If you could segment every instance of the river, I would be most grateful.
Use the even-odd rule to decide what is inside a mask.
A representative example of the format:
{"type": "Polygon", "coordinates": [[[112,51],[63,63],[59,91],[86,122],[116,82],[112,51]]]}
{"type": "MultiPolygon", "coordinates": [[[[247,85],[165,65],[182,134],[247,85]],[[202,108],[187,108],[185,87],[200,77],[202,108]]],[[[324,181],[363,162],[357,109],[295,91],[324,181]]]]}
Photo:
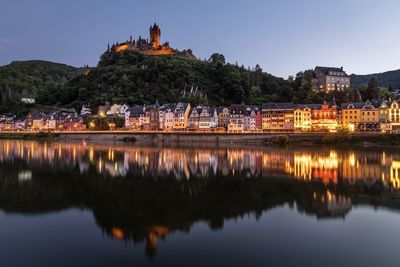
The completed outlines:
{"type": "Polygon", "coordinates": [[[337,149],[330,147],[194,147],[144,146],[118,143],[112,144],[92,144],[4,140],[0,145],[0,266],[275,266],[399,266],[400,231],[396,230],[400,223],[400,151],[391,148],[337,149]]]}

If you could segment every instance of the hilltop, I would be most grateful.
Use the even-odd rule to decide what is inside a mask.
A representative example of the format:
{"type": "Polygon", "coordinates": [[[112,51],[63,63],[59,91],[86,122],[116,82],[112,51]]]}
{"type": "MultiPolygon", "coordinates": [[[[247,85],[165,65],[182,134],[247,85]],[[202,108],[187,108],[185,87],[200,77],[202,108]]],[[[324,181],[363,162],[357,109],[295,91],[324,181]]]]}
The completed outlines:
{"type": "Polygon", "coordinates": [[[387,72],[371,74],[363,75],[358,75],[352,74],[351,77],[351,81],[353,88],[357,88],[361,86],[362,85],[366,85],[371,78],[375,78],[380,86],[396,88],[400,88],[400,68],[399,70],[387,71],[387,72]]]}

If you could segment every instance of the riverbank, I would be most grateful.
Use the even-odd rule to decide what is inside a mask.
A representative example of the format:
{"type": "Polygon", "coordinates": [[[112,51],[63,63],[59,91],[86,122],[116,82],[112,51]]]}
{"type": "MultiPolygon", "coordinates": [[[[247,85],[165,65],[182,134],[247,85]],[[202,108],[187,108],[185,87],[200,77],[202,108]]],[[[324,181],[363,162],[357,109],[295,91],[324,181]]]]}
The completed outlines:
{"type": "Polygon", "coordinates": [[[54,140],[58,138],[59,138],[60,135],[57,133],[35,133],[21,132],[19,133],[0,133],[0,140],[54,140]]]}
{"type": "Polygon", "coordinates": [[[118,142],[146,144],[171,144],[182,143],[203,145],[204,144],[210,144],[261,145],[276,144],[315,145],[360,145],[364,146],[383,145],[400,145],[400,134],[359,133],[342,135],[338,133],[334,134],[330,133],[248,133],[244,134],[226,133],[204,133],[182,132],[137,132],[117,131],[113,132],[107,131],[87,131],[85,132],[36,133],[20,132],[0,133],[0,139],[44,140],[65,141],[80,141],[84,140],[88,142],[118,142]]]}

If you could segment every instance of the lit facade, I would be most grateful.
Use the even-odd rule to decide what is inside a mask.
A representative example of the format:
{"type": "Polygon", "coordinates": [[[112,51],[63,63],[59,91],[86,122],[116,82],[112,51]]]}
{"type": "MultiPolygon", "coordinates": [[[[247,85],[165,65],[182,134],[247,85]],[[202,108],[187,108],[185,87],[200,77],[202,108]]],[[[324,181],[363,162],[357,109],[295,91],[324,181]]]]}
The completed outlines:
{"type": "Polygon", "coordinates": [[[351,84],[350,78],[347,74],[342,68],[328,67],[323,67],[317,66],[314,70],[313,74],[315,75],[313,80],[314,86],[317,90],[325,92],[336,91],[342,91],[350,88],[351,84]]]}
{"type": "Polygon", "coordinates": [[[306,132],[311,130],[311,108],[306,105],[297,105],[296,109],[294,111],[294,130],[297,132],[306,132]]]}
{"type": "Polygon", "coordinates": [[[379,124],[380,118],[380,113],[379,106],[375,107],[371,101],[366,101],[360,112],[361,116],[360,117],[360,121],[358,125],[358,129],[361,131],[379,131],[380,129],[380,122],[379,124]]]}
{"type": "Polygon", "coordinates": [[[263,131],[267,131],[290,132],[294,130],[294,109],[295,107],[293,103],[267,103],[262,105],[262,117],[263,115],[262,127],[263,131]]]}
{"type": "Polygon", "coordinates": [[[341,127],[344,129],[348,129],[351,131],[355,131],[358,127],[361,117],[361,109],[364,105],[364,103],[362,102],[358,102],[354,103],[343,103],[341,106],[341,127]]]}
{"type": "Polygon", "coordinates": [[[329,104],[325,101],[324,100],[324,104],[314,104],[310,105],[311,109],[311,127],[312,131],[321,132],[333,132],[337,130],[337,107],[335,103],[333,104],[329,104]]]}

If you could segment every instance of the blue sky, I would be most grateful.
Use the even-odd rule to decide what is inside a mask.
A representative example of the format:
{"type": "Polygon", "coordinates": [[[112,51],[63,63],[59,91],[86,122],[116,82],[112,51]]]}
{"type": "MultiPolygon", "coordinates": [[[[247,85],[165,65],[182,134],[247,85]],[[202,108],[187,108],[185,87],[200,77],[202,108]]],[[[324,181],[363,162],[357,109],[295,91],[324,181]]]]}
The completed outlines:
{"type": "Polygon", "coordinates": [[[265,71],[285,78],[298,72],[319,65],[344,67],[347,72],[361,74],[386,71],[400,68],[400,1],[394,0],[257,0],[156,0],[149,1],[123,0],[116,1],[86,0],[0,0],[0,66],[15,60],[40,59],[64,63],[75,66],[96,65],[100,55],[106,48],[108,42],[125,41],[131,34],[135,39],[140,35],[147,37],[149,26],[156,21],[162,29],[162,41],[168,40],[171,46],[180,49],[192,48],[195,54],[202,58],[207,58],[214,52],[223,53],[229,62],[252,66],[259,64],[265,71]]]}

